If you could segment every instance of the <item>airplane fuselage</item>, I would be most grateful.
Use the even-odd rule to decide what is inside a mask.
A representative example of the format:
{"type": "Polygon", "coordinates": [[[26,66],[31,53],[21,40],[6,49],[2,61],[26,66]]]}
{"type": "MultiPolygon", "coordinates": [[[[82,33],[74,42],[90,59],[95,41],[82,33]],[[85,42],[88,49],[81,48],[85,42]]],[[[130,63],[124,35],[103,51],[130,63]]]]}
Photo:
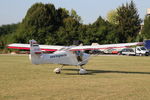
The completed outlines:
{"type": "Polygon", "coordinates": [[[59,51],[55,52],[51,54],[34,54],[34,53],[32,54],[31,52],[30,59],[33,64],[55,64],[70,65],[79,66],[84,65],[88,62],[89,56],[89,54],[83,53],[82,56],[79,56],[74,53],[75,52],[69,51],[59,51]],[[81,57],[80,60],[77,58],[81,57]]]}

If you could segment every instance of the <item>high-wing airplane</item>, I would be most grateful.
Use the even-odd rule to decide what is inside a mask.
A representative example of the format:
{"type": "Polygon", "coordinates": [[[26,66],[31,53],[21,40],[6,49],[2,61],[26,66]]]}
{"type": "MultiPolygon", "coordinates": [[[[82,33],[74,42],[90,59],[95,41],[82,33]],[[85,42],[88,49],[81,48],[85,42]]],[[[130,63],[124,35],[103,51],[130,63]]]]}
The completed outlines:
{"type": "Polygon", "coordinates": [[[90,46],[60,46],[44,45],[40,45],[34,40],[29,40],[30,44],[17,44],[19,43],[10,44],[9,43],[8,48],[15,49],[19,49],[30,50],[29,60],[30,59],[33,65],[34,64],[58,64],[63,65],[59,68],[54,69],[54,71],[56,74],[60,74],[61,73],[61,69],[66,65],[79,66],[79,74],[86,74],[87,72],[83,67],[83,65],[87,64],[88,61],[90,56],[89,54],[83,52],[83,50],[89,50],[102,49],[115,48],[119,48],[131,46],[140,45],[144,43],[142,42],[129,43],[111,44],[102,45],[90,46]],[[41,51],[56,51],[54,52],[55,53],[45,54],[41,51]]]}

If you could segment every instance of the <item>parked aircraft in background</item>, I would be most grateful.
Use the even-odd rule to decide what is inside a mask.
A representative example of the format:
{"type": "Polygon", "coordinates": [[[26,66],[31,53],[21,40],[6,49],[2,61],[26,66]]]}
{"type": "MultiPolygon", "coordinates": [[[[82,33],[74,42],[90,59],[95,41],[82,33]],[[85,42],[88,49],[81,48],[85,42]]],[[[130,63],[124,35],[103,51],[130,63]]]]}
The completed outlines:
{"type": "Polygon", "coordinates": [[[61,73],[61,69],[66,65],[79,66],[79,74],[86,74],[87,72],[83,67],[83,65],[87,64],[88,61],[90,56],[89,54],[82,52],[85,50],[94,50],[101,49],[118,48],[133,46],[140,45],[143,43],[141,42],[129,43],[111,44],[102,45],[90,46],[60,46],[44,45],[40,45],[34,40],[29,40],[30,44],[20,44],[16,43],[8,45],[8,48],[15,49],[19,49],[30,50],[30,54],[29,57],[33,65],[34,64],[48,64],[52,63],[54,64],[58,64],[62,65],[62,67],[54,69],[54,72],[58,74],[61,73]],[[50,54],[45,54],[41,51],[56,51],[50,54]]]}

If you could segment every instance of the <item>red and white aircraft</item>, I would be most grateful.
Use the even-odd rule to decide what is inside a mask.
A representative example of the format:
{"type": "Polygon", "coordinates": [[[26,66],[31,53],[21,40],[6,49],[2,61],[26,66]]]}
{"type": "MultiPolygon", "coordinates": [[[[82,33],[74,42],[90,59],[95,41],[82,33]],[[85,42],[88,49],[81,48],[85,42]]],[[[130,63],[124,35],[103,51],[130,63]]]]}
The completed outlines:
{"type": "Polygon", "coordinates": [[[62,65],[62,67],[54,69],[54,72],[58,74],[60,73],[63,66],[65,65],[80,66],[79,73],[80,74],[86,74],[87,72],[82,66],[86,64],[88,62],[90,55],[81,51],[86,50],[90,50],[101,49],[116,48],[132,46],[139,45],[143,44],[143,42],[128,43],[112,44],[101,45],[91,46],[60,46],[44,45],[40,45],[34,40],[29,40],[30,44],[17,44],[19,43],[10,44],[9,43],[8,48],[15,49],[19,49],[30,50],[29,60],[30,59],[33,65],[34,64],[58,64],[62,65]],[[49,54],[45,54],[41,51],[56,51],[53,53],[49,54]]]}

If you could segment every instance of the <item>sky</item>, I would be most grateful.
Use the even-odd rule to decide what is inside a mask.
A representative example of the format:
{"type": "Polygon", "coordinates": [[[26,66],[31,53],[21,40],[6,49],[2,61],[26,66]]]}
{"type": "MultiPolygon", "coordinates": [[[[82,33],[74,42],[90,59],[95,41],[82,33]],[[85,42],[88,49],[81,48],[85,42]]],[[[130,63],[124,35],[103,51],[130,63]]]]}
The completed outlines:
{"type": "MultiPolygon", "coordinates": [[[[117,8],[123,4],[127,3],[125,2],[130,2],[130,0],[0,0],[0,25],[10,24],[15,23],[21,22],[23,18],[24,18],[27,12],[27,11],[34,3],[39,2],[46,3],[50,3],[54,4],[56,8],[65,8],[68,10],[74,9],[77,13],[80,17],[81,16],[83,23],[86,24],[93,23],[99,16],[103,16],[101,17],[106,18],[107,14],[110,10],[113,10],[117,8]]],[[[140,17],[140,18],[144,19],[144,17],[146,13],[147,8],[150,8],[150,4],[148,0],[133,0],[135,3],[139,13],[140,17]]]]}

